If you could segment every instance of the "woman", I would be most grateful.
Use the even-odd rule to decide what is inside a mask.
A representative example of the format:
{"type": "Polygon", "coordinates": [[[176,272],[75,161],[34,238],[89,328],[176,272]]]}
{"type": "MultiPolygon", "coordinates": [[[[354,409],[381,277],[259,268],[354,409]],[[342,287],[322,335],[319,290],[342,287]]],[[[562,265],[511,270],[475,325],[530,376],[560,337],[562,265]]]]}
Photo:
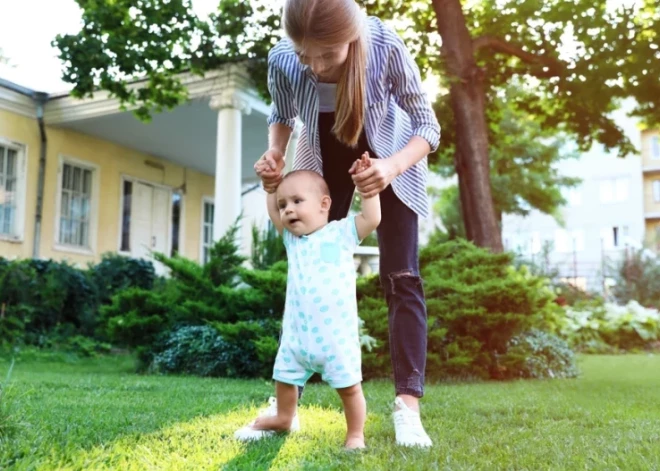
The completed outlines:
{"type": "Polygon", "coordinates": [[[422,426],[419,414],[419,399],[423,396],[427,338],[426,310],[418,257],[418,218],[428,216],[428,203],[426,191],[427,154],[436,149],[439,142],[440,128],[429,102],[422,90],[419,71],[403,42],[396,33],[376,18],[364,16],[354,0],[285,0],[283,23],[287,38],[279,42],[269,53],[268,85],[274,103],[269,121],[269,149],[254,166],[267,192],[274,192],[282,177],[285,151],[297,116],[304,126],[298,141],[294,169],[313,170],[323,175],[329,187],[332,201],[330,220],[341,219],[348,214],[356,185],[365,198],[380,194],[383,213],[378,232],[380,255],[380,279],[385,292],[389,311],[390,347],[396,391],[394,418],[397,444],[428,447],[433,444],[422,426]],[[365,151],[376,158],[368,170],[356,174],[354,164],[365,151]]]}

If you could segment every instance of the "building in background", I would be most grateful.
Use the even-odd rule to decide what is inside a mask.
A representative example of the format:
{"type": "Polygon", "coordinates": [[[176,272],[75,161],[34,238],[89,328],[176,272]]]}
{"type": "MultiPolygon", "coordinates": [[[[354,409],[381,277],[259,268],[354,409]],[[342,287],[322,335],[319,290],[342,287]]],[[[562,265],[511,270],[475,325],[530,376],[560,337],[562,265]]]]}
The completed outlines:
{"type": "Polygon", "coordinates": [[[646,130],[642,132],[642,164],[644,196],[644,213],[646,233],[646,245],[657,253],[660,253],[660,131],[656,130],[646,130]]]}
{"type": "MultiPolygon", "coordinates": [[[[560,162],[559,168],[563,175],[582,178],[582,184],[566,192],[567,205],[560,210],[561,224],[553,217],[534,211],[528,216],[505,215],[503,219],[503,240],[506,248],[540,264],[558,269],[560,278],[584,289],[602,291],[612,282],[608,278],[608,268],[620,260],[630,248],[639,248],[660,230],[660,203],[654,203],[653,186],[660,185],[652,181],[651,137],[658,134],[641,133],[636,120],[626,115],[628,107],[623,107],[614,114],[614,118],[637,149],[644,150],[643,155],[631,155],[624,158],[617,157],[615,153],[606,151],[601,145],[596,145],[576,159],[560,162]]],[[[660,181],[660,160],[656,160],[657,177],[660,181]]]]}

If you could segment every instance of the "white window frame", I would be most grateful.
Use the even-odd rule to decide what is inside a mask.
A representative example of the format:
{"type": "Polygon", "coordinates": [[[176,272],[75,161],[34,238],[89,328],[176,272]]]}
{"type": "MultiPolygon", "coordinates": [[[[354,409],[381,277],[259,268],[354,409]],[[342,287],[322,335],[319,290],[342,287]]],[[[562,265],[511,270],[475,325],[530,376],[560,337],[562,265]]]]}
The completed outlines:
{"type": "MultiPolygon", "coordinates": [[[[119,193],[118,229],[117,246],[117,253],[130,257],[133,256],[130,250],[125,252],[121,250],[123,219],[124,194],[123,190],[124,182],[130,182],[134,185],[139,183],[168,191],[170,194],[167,217],[168,222],[167,229],[167,255],[171,254],[173,241],[171,236],[172,228],[172,194],[176,190],[169,186],[160,184],[147,180],[125,174],[120,174],[119,193]]],[[[185,205],[184,201],[185,195],[180,191],[181,197],[181,201],[179,254],[183,254],[183,246],[182,242],[185,237],[184,226],[184,209],[185,205]]],[[[130,230],[129,232],[129,241],[130,239],[130,230]]]]}
{"type": "Polygon", "coordinates": [[[13,141],[0,137],[0,144],[1,146],[17,151],[16,174],[17,181],[16,184],[16,196],[17,200],[16,213],[13,230],[11,234],[6,234],[0,233],[0,240],[15,243],[20,243],[24,242],[25,234],[26,210],[27,171],[27,145],[13,141]]]}
{"type": "Polygon", "coordinates": [[[582,186],[576,186],[578,187],[564,188],[562,191],[563,196],[567,203],[568,207],[577,207],[582,206],[582,186]]]}
{"type": "Polygon", "coordinates": [[[558,253],[573,253],[575,250],[576,254],[585,250],[585,234],[583,230],[579,229],[569,231],[565,229],[557,229],[555,233],[555,248],[558,253]]]}
{"type": "Polygon", "coordinates": [[[601,180],[599,184],[599,198],[601,203],[609,204],[625,202],[629,200],[630,196],[630,178],[626,176],[624,177],[612,177],[601,180]]]}
{"type": "Polygon", "coordinates": [[[655,203],[660,203],[660,179],[657,179],[652,181],[652,187],[653,199],[655,203]]]}
{"type": "MultiPolygon", "coordinates": [[[[200,241],[199,256],[200,264],[204,265],[207,262],[204,258],[204,253],[205,243],[204,239],[205,219],[205,207],[206,203],[211,203],[214,207],[214,222],[215,220],[215,199],[210,196],[203,196],[201,201],[200,222],[200,241]]],[[[211,233],[213,234],[213,227],[211,227],[211,233]]],[[[213,242],[213,235],[212,236],[212,244],[213,242]]]]}
{"type": "Polygon", "coordinates": [[[66,155],[58,155],[57,185],[55,219],[54,229],[54,250],[58,251],[84,255],[97,255],[98,224],[99,218],[100,168],[101,167],[88,161],[66,155]],[[84,247],[62,244],[59,239],[60,231],[62,188],[63,168],[66,164],[92,171],[92,189],[90,205],[89,234],[89,247],[84,247]]]}

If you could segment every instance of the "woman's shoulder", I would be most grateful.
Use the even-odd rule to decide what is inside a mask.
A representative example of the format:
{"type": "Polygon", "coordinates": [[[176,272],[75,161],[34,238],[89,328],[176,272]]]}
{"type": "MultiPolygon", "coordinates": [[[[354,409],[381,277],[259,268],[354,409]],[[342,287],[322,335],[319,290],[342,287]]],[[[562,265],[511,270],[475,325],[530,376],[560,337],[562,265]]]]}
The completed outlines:
{"type": "Polygon", "coordinates": [[[371,47],[380,48],[393,48],[400,47],[402,40],[393,28],[385,23],[379,18],[374,16],[370,16],[367,18],[369,29],[369,36],[371,47]]]}
{"type": "Polygon", "coordinates": [[[279,40],[270,50],[268,56],[268,63],[275,63],[280,65],[291,60],[291,59],[296,57],[292,42],[286,37],[279,40]]]}

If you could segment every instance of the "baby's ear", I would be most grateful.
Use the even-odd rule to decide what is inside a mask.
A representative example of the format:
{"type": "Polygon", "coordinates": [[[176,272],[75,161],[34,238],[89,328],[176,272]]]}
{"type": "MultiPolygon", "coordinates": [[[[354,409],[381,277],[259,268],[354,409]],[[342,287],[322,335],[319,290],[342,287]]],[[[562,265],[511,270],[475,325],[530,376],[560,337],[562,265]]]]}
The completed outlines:
{"type": "Polygon", "coordinates": [[[325,194],[322,198],[321,203],[321,207],[322,211],[329,211],[331,206],[331,200],[330,196],[326,195],[325,194]]]}

